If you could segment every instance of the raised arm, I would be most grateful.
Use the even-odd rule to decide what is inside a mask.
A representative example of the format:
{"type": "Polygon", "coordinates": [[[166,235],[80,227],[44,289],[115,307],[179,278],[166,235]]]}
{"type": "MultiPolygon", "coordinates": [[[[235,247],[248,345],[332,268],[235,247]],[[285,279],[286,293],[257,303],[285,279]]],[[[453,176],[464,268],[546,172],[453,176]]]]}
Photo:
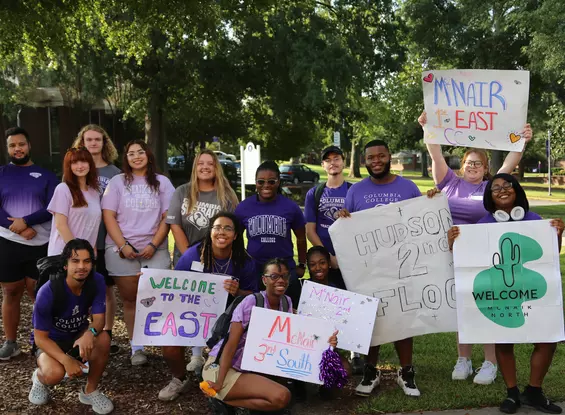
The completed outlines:
{"type": "Polygon", "coordinates": [[[528,142],[531,141],[533,134],[530,124],[526,124],[521,134],[525,138],[525,143],[522,152],[509,152],[505,159],[504,163],[499,170],[498,173],[504,173],[511,174],[520,162],[528,142]]]}
{"type": "MultiPolygon", "coordinates": [[[[435,184],[441,183],[447,174],[449,168],[443,156],[441,145],[437,144],[431,144],[427,143],[426,146],[429,154],[432,160],[432,174],[435,184]]],[[[418,119],[419,124],[424,128],[424,127],[427,122],[427,115],[424,110],[418,119]]]]}

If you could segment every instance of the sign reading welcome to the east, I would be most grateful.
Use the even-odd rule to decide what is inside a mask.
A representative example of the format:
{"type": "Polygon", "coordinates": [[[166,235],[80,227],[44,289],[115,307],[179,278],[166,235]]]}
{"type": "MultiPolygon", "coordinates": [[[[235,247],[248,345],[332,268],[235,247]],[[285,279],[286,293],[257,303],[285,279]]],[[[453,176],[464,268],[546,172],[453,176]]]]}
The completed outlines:
{"type": "Polygon", "coordinates": [[[133,337],[133,343],[139,345],[170,346],[204,346],[206,341],[210,337],[213,326],[217,319],[225,310],[228,293],[222,286],[226,276],[192,272],[157,269],[143,269],[139,280],[136,304],[136,312],[133,337]]]}
{"type": "Polygon", "coordinates": [[[563,313],[562,288],[556,230],[549,225],[549,220],[459,226],[461,234],[455,241],[454,252],[459,340],[463,343],[523,343],[556,342],[565,339],[563,313]]]}
{"type": "Polygon", "coordinates": [[[424,139],[426,143],[480,148],[496,150],[523,151],[524,139],[521,134],[527,118],[529,90],[529,72],[510,70],[433,70],[422,72],[422,79],[425,110],[427,114],[427,123],[424,128],[424,139]]]}
{"type": "Polygon", "coordinates": [[[378,345],[418,335],[456,330],[456,304],[452,258],[447,239],[447,232],[453,225],[445,194],[438,194],[432,200],[425,196],[354,213],[351,218],[338,219],[329,229],[343,277],[348,290],[380,299],[371,345],[378,345]]]}

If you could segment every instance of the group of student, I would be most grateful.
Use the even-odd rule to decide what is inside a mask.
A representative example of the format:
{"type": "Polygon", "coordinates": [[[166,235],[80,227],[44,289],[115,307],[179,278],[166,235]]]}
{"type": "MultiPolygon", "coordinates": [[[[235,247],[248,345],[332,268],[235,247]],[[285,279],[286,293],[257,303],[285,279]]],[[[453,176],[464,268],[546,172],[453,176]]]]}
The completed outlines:
{"type": "MultiPolygon", "coordinates": [[[[79,395],[80,401],[93,406],[96,413],[109,413],[114,409],[111,401],[97,389],[109,355],[117,347],[111,340],[116,304],[113,285],[117,287],[123,303],[124,319],[131,342],[135,317],[137,285],[143,268],[171,269],[167,237],[170,229],[175,243],[173,262],[175,270],[225,274],[224,288],[229,294],[229,303],[239,296],[246,296],[233,311],[229,336],[216,344],[205,359],[202,348],[193,347],[190,360],[185,368],[185,348],[174,346],[162,347],[162,353],[173,378],[159,393],[159,400],[174,400],[189,387],[187,372],[201,373],[215,393],[211,402],[217,413],[229,413],[235,406],[257,411],[284,411],[291,399],[289,388],[264,376],[243,372],[240,366],[252,307],[261,303],[264,307],[291,312],[300,297],[301,282],[307,267],[311,280],[345,289],[328,229],[335,220],[349,217],[351,213],[421,196],[418,187],[411,181],[391,173],[391,155],[386,143],[377,139],[365,144],[365,163],[369,176],[352,186],[343,179],[344,157],[340,147],[331,146],[322,151],[322,164],[329,180],[312,188],[306,196],[304,215],[297,203],[282,195],[279,168],[273,160],[262,163],[256,171],[256,194],[239,203],[214,152],[203,149],[194,160],[190,181],[175,190],[168,178],[158,173],[155,158],[145,141],[133,140],[125,146],[121,171],[113,165],[118,154],[107,133],[97,125],[84,126],[71,149],[64,155],[62,183],[50,172],[33,164],[30,157],[31,145],[27,131],[17,127],[5,132],[11,164],[0,167],[0,281],[4,292],[2,311],[6,340],[0,350],[0,359],[6,360],[21,353],[16,341],[21,297],[26,290],[33,299],[38,272],[35,262],[47,256],[60,259],[62,266],[59,278],[52,278],[37,291],[33,320],[38,369],[33,373],[29,401],[39,405],[49,400],[49,386],[59,383],[66,373],[70,378],[88,370],[88,382],[79,395]],[[296,236],[297,264],[291,232],[296,236]],[[307,252],[307,239],[315,246],[307,252]],[[244,246],[244,231],[249,242],[244,246]],[[93,318],[88,322],[89,308],[93,318]]],[[[459,176],[447,166],[440,145],[427,144],[436,188],[428,191],[428,198],[439,192],[446,193],[455,225],[495,221],[495,211],[507,212],[507,220],[533,220],[541,218],[529,210],[525,193],[511,174],[523,154],[511,151],[494,179],[489,174],[487,153],[473,148],[463,155],[459,176]],[[515,215],[517,205],[523,210],[523,217],[515,215]]],[[[513,414],[522,402],[549,413],[562,413],[560,408],[545,398],[541,386],[555,350],[555,344],[537,344],[532,355],[530,382],[523,394],[518,393],[513,345],[484,345],[485,359],[473,381],[478,384],[492,384],[500,368],[509,394],[499,409],[513,414]]],[[[413,365],[413,338],[394,342],[400,363],[396,381],[407,396],[420,396],[413,365]]],[[[381,374],[377,367],[379,347],[371,347],[356,394],[368,397],[380,382],[381,374]]],[[[473,374],[470,345],[457,344],[459,354],[451,379],[464,380],[473,374]]],[[[144,365],[148,359],[142,346],[131,344],[131,365],[144,365]]],[[[563,221],[552,220],[561,242],[563,221]]],[[[452,245],[459,232],[456,225],[447,234],[452,245]]],[[[528,124],[522,133],[527,142],[533,135],[528,124]]],[[[327,342],[337,346],[335,334],[327,342]]],[[[426,122],[425,113],[418,120],[423,126],[426,122]]]]}

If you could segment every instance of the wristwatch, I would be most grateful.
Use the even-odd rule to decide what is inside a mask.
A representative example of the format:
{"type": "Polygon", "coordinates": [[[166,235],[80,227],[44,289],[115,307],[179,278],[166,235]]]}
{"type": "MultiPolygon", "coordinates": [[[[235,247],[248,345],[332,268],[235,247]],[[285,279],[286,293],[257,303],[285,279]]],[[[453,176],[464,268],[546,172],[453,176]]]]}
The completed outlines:
{"type": "Polygon", "coordinates": [[[299,262],[297,265],[298,268],[306,269],[306,267],[305,263],[299,262]]]}
{"type": "Polygon", "coordinates": [[[94,327],[90,327],[89,330],[94,336],[95,337],[97,337],[99,333],[98,332],[94,327]]]}

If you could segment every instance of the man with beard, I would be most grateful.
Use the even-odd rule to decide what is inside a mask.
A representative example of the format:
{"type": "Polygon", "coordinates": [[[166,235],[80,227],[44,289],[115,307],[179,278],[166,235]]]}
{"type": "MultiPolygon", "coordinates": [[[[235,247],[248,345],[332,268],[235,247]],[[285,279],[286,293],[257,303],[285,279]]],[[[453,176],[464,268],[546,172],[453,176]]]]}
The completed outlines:
{"type": "Polygon", "coordinates": [[[308,239],[313,246],[323,246],[329,251],[331,266],[329,278],[331,284],[341,289],[345,288],[339,269],[332,242],[329,235],[328,229],[336,221],[338,212],[344,208],[346,195],[352,184],[344,180],[343,171],[345,165],[342,150],[336,146],[330,146],[322,151],[322,165],[328,176],[327,182],[321,183],[308,191],[305,201],[306,234],[308,239]]]}
{"type": "Polygon", "coordinates": [[[10,164],[0,167],[0,283],[3,293],[2,318],[6,340],[0,349],[0,360],[7,360],[20,354],[20,349],[16,342],[20,315],[20,302],[25,290],[32,299],[38,274],[36,266],[37,260],[47,255],[47,245],[49,240],[52,215],[46,210],[54,191],[59,181],[53,173],[34,165],[30,158],[31,147],[28,134],[22,127],[9,128],[5,133],[10,164]]]}
{"type": "MultiPolygon", "coordinates": [[[[349,217],[351,212],[356,212],[404,200],[421,196],[421,193],[415,183],[402,177],[390,173],[391,163],[391,155],[387,144],[380,140],[373,140],[365,145],[365,165],[370,176],[353,185],[347,194],[344,209],[339,213],[339,217],[349,217]]],[[[407,396],[421,396],[413,377],[415,373],[412,365],[413,343],[413,337],[394,342],[401,366],[398,372],[397,382],[407,396]]],[[[381,373],[376,368],[380,346],[375,346],[370,348],[363,374],[363,379],[356,389],[356,394],[362,396],[369,396],[375,387],[379,385],[381,373]]]]}
{"type": "Polygon", "coordinates": [[[56,275],[51,277],[38,291],[33,313],[33,320],[38,368],[34,372],[32,378],[32,387],[29,394],[29,401],[36,405],[42,405],[48,402],[50,397],[49,387],[60,383],[66,374],[71,378],[82,377],[86,362],[90,362],[86,385],[80,389],[79,398],[81,403],[92,406],[93,411],[98,414],[107,414],[113,411],[113,403],[99,391],[98,385],[108,361],[110,346],[110,335],[103,329],[105,322],[105,281],[102,275],[94,271],[95,254],[90,242],[82,239],[73,239],[66,244],[61,255],[61,269],[56,275]]]}

